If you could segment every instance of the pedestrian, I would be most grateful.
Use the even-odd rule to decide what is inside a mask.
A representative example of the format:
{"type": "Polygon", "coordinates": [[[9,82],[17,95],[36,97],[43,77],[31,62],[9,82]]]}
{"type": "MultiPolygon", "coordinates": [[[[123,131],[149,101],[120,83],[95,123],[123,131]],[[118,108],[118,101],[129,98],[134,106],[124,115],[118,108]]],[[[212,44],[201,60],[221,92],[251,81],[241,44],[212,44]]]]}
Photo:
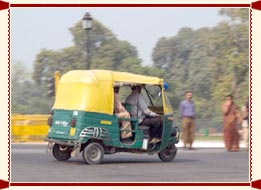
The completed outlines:
{"type": "Polygon", "coordinates": [[[125,102],[131,105],[131,114],[132,118],[134,118],[138,120],[139,125],[145,126],[149,126],[150,128],[150,135],[151,139],[148,143],[157,143],[161,141],[161,138],[163,125],[159,114],[155,113],[148,108],[148,105],[143,96],[140,94],[143,87],[142,85],[136,85],[131,87],[132,91],[130,95],[127,97],[125,102]]]}
{"type": "Polygon", "coordinates": [[[187,91],[185,94],[185,100],[182,101],[179,106],[180,117],[182,121],[182,138],[183,136],[184,149],[188,148],[187,147],[187,144],[189,144],[189,150],[193,150],[194,149],[192,146],[194,140],[195,132],[195,106],[193,101],[192,100],[193,94],[191,91],[187,91]]]}
{"type": "Polygon", "coordinates": [[[121,138],[122,142],[129,142],[131,141],[130,137],[132,136],[131,127],[130,118],[130,114],[124,107],[121,103],[118,95],[120,87],[118,86],[114,86],[114,114],[118,116],[116,117],[122,118],[126,118],[130,120],[121,120],[121,138]]]}
{"type": "Polygon", "coordinates": [[[242,107],[242,140],[244,144],[246,150],[248,150],[249,144],[249,116],[249,97],[247,97],[245,102],[243,106],[242,107]]]}
{"type": "Polygon", "coordinates": [[[236,105],[233,101],[233,97],[232,95],[228,95],[227,94],[226,99],[222,106],[223,118],[223,122],[224,140],[225,146],[228,152],[229,151],[239,151],[239,135],[237,125],[240,121],[241,120],[239,112],[236,105]]]}

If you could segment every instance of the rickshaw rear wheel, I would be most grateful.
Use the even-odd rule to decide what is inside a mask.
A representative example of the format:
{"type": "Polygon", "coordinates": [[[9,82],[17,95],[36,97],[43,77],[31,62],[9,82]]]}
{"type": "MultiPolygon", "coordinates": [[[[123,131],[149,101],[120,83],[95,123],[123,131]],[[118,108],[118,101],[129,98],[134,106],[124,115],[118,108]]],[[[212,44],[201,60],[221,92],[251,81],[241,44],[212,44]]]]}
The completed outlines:
{"type": "Polygon", "coordinates": [[[53,147],[52,151],[54,158],[55,158],[59,161],[65,161],[71,158],[71,154],[72,148],[68,146],[64,145],[60,145],[55,143],[53,147]]]}
{"type": "Polygon", "coordinates": [[[175,144],[171,145],[168,146],[164,149],[158,153],[159,158],[164,162],[169,162],[173,160],[176,156],[177,152],[177,148],[176,148],[175,144]]]}
{"type": "Polygon", "coordinates": [[[83,149],[83,151],[82,155],[85,162],[90,165],[100,164],[102,162],[104,155],[104,150],[102,146],[99,143],[93,142],[89,144],[83,149]]]}

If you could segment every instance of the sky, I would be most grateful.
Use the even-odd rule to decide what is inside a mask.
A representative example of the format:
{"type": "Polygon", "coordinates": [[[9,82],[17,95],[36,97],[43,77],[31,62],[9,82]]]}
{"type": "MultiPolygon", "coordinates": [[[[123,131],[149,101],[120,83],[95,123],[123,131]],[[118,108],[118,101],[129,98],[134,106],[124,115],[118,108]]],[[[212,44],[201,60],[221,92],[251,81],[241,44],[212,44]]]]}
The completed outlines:
{"type": "Polygon", "coordinates": [[[107,27],[115,34],[118,39],[127,41],[137,48],[139,57],[142,61],[143,65],[152,65],[151,54],[159,38],[175,36],[182,27],[189,27],[196,29],[203,27],[212,27],[225,18],[218,14],[219,8],[13,8],[11,11],[11,59],[28,65],[31,69],[36,56],[42,48],[57,50],[65,48],[73,45],[73,39],[71,34],[68,29],[74,26],[77,22],[81,20],[86,12],[89,12],[93,18],[97,20],[107,27]]]}

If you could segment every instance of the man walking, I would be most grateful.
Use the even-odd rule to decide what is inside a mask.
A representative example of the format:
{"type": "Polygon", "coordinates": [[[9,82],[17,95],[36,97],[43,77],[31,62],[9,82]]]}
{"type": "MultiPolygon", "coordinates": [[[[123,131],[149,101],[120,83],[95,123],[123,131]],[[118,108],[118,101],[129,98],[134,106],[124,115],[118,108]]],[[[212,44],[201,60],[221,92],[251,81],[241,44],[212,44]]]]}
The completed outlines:
{"type": "Polygon", "coordinates": [[[180,113],[180,117],[182,120],[182,132],[184,147],[185,150],[187,146],[187,144],[189,144],[189,150],[193,150],[192,146],[194,138],[195,128],[195,123],[194,119],[195,115],[195,106],[192,100],[193,95],[191,91],[187,91],[185,95],[185,100],[183,100],[180,104],[179,109],[180,113]]]}

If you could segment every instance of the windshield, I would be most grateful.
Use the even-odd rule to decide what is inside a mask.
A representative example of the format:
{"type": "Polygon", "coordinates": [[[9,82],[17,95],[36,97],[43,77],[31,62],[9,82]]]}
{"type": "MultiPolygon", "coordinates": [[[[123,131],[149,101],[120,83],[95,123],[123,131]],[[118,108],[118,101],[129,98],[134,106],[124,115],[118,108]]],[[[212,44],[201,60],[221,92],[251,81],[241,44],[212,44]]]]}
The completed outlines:
{"type": "Polygon", "coordinates": [[[142,93],[148,104],[149,105],[153,107],[163,107],[161,92],[161,88],[159,86],[151,85],[146,85],[143,89],[141,93],[142,93]]]}
{"type": "MultiPolygon", "coordinates": [[[[145,84],[147,85],[143,85],[143,87],[141,91],[141,94],[146,102],[150,110],[159,114],[164,114],[163,105],[162,94],[162,90],[160,86],[158,85],[151,85],[145,84]]],[[[131,85],[124,85],[120,88],[119,93],[119,97],[121,102],[124,103],[128,95],[131,94],[131,85]]]]}

